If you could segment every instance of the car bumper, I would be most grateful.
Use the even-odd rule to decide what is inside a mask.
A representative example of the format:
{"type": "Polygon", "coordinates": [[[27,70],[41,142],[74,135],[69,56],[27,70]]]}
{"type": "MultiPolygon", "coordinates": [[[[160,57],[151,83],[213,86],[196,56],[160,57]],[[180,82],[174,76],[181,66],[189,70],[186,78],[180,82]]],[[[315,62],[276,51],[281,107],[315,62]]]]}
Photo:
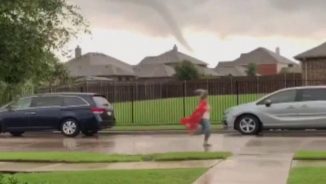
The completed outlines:
{"type": "Polygon", "coordinates": [[[115,117],[111,117],[111,118],[104,120],[100,121],[99,124],[99,129],[103,129],[110,128],[114,127],[116,123],[116,121],[115,117]]]}
{"type": "Polygon", "coordinates": [[[234,117],[230,115],[226,116],[224,116],[223,121],[223,125],[224,129],[229,130],[234,130],[234,127],[235,117],[234,117]]]}

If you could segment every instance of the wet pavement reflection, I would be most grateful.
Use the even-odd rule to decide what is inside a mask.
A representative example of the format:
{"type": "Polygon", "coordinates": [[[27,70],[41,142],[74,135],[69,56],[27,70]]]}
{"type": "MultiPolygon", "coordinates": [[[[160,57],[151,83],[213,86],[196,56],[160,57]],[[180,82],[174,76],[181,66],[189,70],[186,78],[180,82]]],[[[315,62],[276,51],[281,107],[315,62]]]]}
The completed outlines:
{"type": "Polygon", "coordinates": [[[213,134],[210,141],[213,147],[207,148],[202,146],[203,136],[190,136],[185,134],[165,135],[117,135],[103,134],[96,137],[90,137],[64,138],[61,134],[45,133],[29,133],[24,135],[24,137],[13,138],[8,135],[0,135],[0,151],[86,151],[93,152],[116,153],[136,154],[141,153],[177,152],[182,151],[230,151],[236,154],[251,154],[262,153],[266,154],[279,153],[293,153],[298,150],[308,149],[313,150],[326,150],[326,134],[314,133],[309,132],[310,136],[305,133],[305,136],[301,136],[300,133],[288,135],[281,133],[266,134],[258,137],[254,136],[243,136],[236,134],[213,134]]]}

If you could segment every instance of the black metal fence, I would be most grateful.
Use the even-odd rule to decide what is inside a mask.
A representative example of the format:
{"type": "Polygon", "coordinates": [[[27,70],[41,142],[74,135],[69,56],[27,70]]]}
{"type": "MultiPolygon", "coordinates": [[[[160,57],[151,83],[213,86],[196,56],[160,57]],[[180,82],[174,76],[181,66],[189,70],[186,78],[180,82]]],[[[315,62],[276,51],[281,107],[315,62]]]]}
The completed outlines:
{"type": "MultiPolygon", "coordinates": [[[[282,88],[298,86],[304,85],[300,75],[294,75],[288,76],[280,75],[282,76],[246,78],[240,78],[228,77],[216,79],[192,81],[158,82],[137,82],[131,83],[93,82],[86,82],[70,86],[63,86],[52,89],[44,89],[39,92],[61,92],[65,91],[86,92],[94,92],[106,96],[114,106],[117,120],[117,125],[174,125],[179,124],[180,118],[190,114],[194,109],[198,103],[198,99],[193,92],[197,89],[207,89],[210,95],[209,101],[212,108],[211,115],[212,122],[216,124],[221,122],[223,117],[223,113],[227,108],[256,100],[266,94],[282,88]]],[[[324,84],[321,82],[316,80],[316,84],[324,84]]]]}

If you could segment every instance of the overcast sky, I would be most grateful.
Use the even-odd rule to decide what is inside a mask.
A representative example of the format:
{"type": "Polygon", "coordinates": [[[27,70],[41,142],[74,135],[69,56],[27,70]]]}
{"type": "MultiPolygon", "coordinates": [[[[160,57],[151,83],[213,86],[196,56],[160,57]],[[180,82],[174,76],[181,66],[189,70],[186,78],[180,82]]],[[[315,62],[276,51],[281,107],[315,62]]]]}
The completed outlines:
{"type": "Polygon", "coordinates": [[[145,56],[159,54],[173,48],[174,43],[178,45],[180,50],[208,62],[212,68],[220,61],[226,61],[236,59],[242,52],[248,52],[260,46],[273,50],[277,47],[281,47],[281,53],[290,58],[299,53],[324,42],[324,38],[326,31],[326,15],[325,11],[326,1],[322,0],[207,0],[81,0],[70,0],[68,1],[79,6],[83,15],[90,22],[92,35],[88,36],[81,36],[78,41],[70,43],[72,49],[77,43],[83,48],[83,52],[102,52],[132,64],[137,64],[145,56]]]}

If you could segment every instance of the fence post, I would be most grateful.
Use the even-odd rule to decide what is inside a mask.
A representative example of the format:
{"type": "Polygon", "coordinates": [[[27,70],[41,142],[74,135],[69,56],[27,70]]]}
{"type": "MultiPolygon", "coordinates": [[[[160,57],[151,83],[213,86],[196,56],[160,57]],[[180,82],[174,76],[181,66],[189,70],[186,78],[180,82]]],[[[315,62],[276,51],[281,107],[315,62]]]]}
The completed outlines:
{"type": "Polygon", "coordinates": [[[259,94],[260,90],[259,89],[259,76],[256,76],[256,94],[259,94]]]}
{"type": "Polygon", "coordinates": [[[183,115],[185,118],[186,114],[186,81],[183,81],[183,115]]]}
{"type": "Polygon", "coordinates": [[[237,105],[239,105],[239,82],[237,79],[235,85],[236,83],[236,95],[237,105]]]}
{"type": "Polygon", "coordinates": [[[132,90],[131,95],[132,95],[131,98],[132,96],[131,103],[131,108],[132,118],[131,116],[132,120],[132,124],[134,124],[134,96],[135,86],[134,85],[130,85],[132,86],[132,90]]]}
{"type": "Polygon", "coordinates": [[[88,90],[88,83],[87,79],[85,80],[86,84],[86,92],[90,92],[88,90]]]}
{"type": "Polygon", "coordinates": [[[112,83],[113,87],[113,101],[115,104],[116,100],[116,88],[115,81],[112,83]]]}
{"type": "Polygon", "coordinates": [[[287,88],[287,72],[285,72],[284,77],[285,84],[285,88],[287,88]]]}

